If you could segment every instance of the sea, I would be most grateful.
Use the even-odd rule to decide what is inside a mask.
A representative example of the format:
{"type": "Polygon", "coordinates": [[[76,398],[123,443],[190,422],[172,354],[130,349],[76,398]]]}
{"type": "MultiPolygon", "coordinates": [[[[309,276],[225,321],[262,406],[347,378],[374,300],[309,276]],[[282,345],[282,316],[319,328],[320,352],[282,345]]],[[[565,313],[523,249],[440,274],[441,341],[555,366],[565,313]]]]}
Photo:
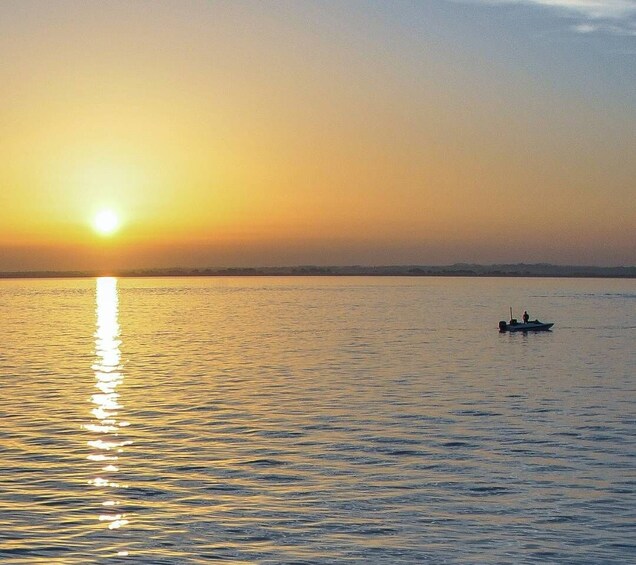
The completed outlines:
{"type": "Polygon", "coordinates": [[[201,564],[205,563],[330,564],[346,563],[515,564],[636,564],[636,280],[532,278],[371,277],[242,277],[106,278],[1,280],[0,290],[0,564],[201,564]],[[551,332],[499,334],[498,321],[508,319],[511,306],[514,314],[556,323],[551,332]]]}

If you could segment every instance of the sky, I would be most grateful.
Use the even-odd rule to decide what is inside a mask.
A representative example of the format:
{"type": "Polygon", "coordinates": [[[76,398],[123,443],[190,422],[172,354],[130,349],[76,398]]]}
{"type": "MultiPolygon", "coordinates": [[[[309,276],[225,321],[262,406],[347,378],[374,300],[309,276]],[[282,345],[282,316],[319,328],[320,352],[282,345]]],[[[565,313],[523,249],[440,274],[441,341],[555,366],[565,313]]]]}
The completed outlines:
{"type": "Polygon", "coordinates": [[[540,262],[610,266],[636,264],[636,0],[200,1],[2,0],[0,8],[0,271],[292,265],[363,265],[540,262]],[[97,233],[93,218],[106,209],[117,216],[120,228],[108,235],[97,233]]]}

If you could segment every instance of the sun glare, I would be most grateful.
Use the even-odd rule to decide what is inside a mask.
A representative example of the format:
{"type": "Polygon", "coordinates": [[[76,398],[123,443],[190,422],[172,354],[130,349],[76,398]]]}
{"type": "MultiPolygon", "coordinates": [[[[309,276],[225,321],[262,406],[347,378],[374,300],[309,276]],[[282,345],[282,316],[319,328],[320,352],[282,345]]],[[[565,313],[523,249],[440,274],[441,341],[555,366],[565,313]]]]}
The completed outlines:
{"type": "Polygon", "coordinates": [[[118,229],[120,224],[118,216],[111,210],[101,210],[95,217],[93,221],[93,226],[96,232],[102,235],[111,235],[118,229]]]}

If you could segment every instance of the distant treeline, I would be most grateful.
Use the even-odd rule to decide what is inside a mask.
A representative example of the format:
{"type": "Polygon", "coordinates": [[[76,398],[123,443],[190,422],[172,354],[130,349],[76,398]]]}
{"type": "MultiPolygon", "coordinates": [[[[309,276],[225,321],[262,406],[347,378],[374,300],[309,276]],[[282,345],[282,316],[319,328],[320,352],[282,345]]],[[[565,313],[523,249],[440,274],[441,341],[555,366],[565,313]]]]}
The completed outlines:
{"type": "Polygon", "coordinates": [[[168,268],[106,271],[42,271],[0,272],[0,278],[59,278],[108,276],[131,277],[205,276],[421,276],[486,277],[559,277],[602,278],[636,278],[636,266],[605,267],[585,266],[565,266],[546,264],[526,264],[521,263],[488,265],[468,264],[456,264],[445,266],[425,266],[417,265],[395,266],[323,266],[263,267],[250,268],[238,267],[216,268],[168,268]]]}

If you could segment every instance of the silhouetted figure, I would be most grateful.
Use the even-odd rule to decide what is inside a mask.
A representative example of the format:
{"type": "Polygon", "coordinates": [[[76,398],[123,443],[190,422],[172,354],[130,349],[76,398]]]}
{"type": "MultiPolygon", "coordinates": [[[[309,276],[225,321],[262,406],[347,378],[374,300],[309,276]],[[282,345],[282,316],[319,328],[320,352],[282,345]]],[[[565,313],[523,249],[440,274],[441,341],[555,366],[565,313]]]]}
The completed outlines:
{"type": "Polygon", "coordinates": [[[529,320],[529,316],[527,312],[528,311],[524,311],[523,318],[522,316],[524,324],[527,324],[529,320]]]}

